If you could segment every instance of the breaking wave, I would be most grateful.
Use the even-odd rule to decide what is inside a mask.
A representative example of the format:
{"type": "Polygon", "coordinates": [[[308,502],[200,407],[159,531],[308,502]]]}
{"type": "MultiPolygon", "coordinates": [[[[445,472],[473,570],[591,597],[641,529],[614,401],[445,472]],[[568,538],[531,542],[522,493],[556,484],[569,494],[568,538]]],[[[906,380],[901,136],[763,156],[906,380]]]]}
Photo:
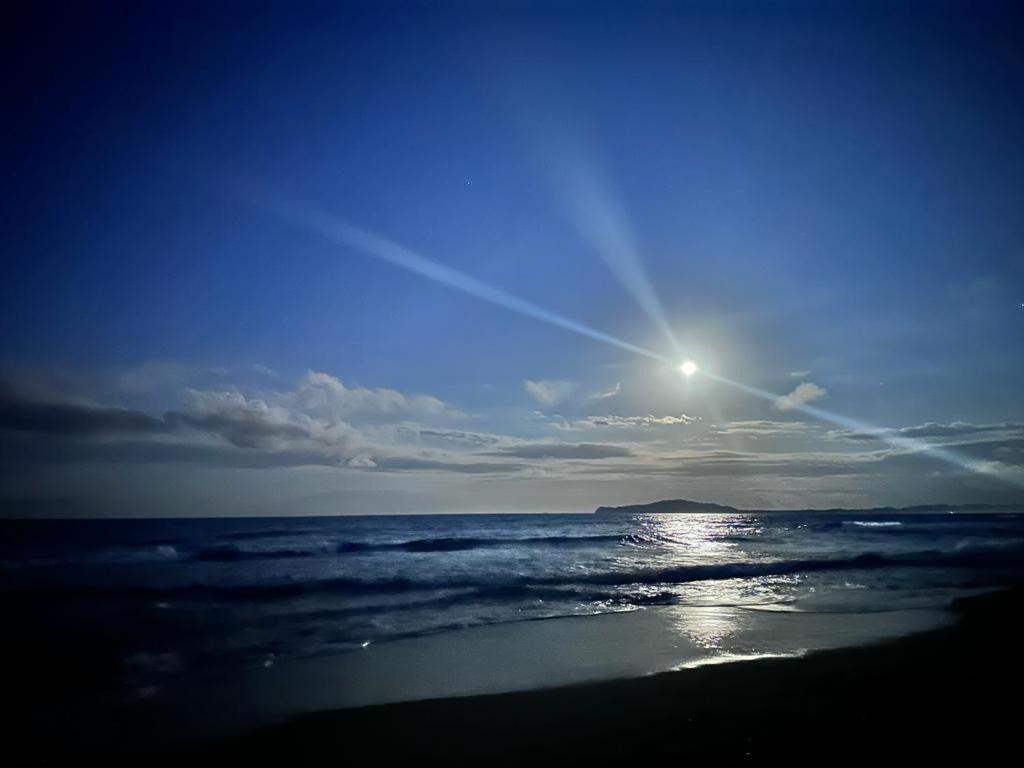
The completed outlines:
{"type": "Polygon", "coordinates": [[[540,546],[557,547],[591,546],[610,543],[637,545],[653,542],[655,538],[636,534],[610,534],[606,535],[581,535],[518,537],[446,537],[414,539],[398,542],[320,541],[311,545],[261,549],[251,549],[229,544],[203,548],[195,552],[190,558],[199,561],[229,562],[243,560],[295,558],[342,554],[380,552],[435,553],[491,548],[540,546]]]}
{"type": "Polygon", "coordinates": [[[333,593],[341,595],[388,594],[451,590],[474,590],[476,594],[508,598],[525,596],[539,588],[652,586],[683,584],[704,581],[754,578],[816,572],[889,568],[986,568],[1019,567],[1024,550],[1020,541],[1003,545],[961,546],[954,551],[931,550],[894,555],[865,552],[852,557],[724,563],[630,570],[617,570],[537,576],[521,576],[505,581],[469,577],[432,580],[402,577],[375,579],[348,577],[303,580],[294,579],[257,583],[227,584],[196,583],[167,587],[142,586],[100,587],[64,585],[51,588],[35,587],[31,591],[71,593],[113,592],[118,594],[143,596],[153,599],[227,599],[256,601],[292,598],[313,593],[333,593]]]}

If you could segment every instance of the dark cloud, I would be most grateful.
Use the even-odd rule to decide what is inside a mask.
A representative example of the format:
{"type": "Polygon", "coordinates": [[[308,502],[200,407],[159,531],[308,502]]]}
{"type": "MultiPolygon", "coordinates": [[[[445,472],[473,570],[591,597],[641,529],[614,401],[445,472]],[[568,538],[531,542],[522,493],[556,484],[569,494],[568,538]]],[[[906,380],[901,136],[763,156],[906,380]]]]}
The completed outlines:
{"type": "Polygon", "coordinates": [[[161,435],[189,429],[216,435],[237,447],[256,448],[275,438],[295,440],[311,438],[310,431],[300,425],[273,419],[265,412],[248,409],[235,409],[199,415],[179,412],[168,412],[161,418],[137,410],[70,403],[41,402],[17,396],[10,388],[0,389],[0,430],[56,436],[95,438],[122,436],[161,435]]]}
{"type": "MultiPolygon", "coordinates": [[[[0,456],[7,467],[36,463],[185,463],[220,467],[257,468],[312,465],[341,466],[351,451],[343,450],[346,434],[316,434],[304,424],[288,421],[266,409],[225,404],[221,409],[197,413],[171,411],[159,417],[134,410],[67,403],[44,403],[21,397],[8,388],[0,390],[0,456]]],[[[521,464],[490,462],[461,462],[419,457],[374,456],[365,463],[349,465],[388,471],[441,471],[465,474],[507,473],[522,470],[521,464]]],[[[422,430],[429,437],[482,445],[494,441],[488,436],[438,430],[422,430]]]]}
{"type": "Polygon", "coordinates": [[[72,404],[38,402],[18,397],[8,390],[0,395],[0,429],[66,436],[93,436],[156,433],[168,431],[168,426],[165,421],[136,410],[72,404]]]}
{"type": "Polygon", "coordinates": [[[85,464],[188,464],[221,468],[266,468],[314,465],[336,467],[341,465],[341,458],[324,452],[312,450],[254,450],[239,448],[232,445],[216,445],[167,440],[160,441],[135,439],[112,441],[87,441],[47,435],[9,433],[0,437],[0,472],[16,472],[25,465],[70,463],[85,464]]]}
{"type": "Polygon", "coordinates": [[[171,412],[165,416],[165,422],[174,425],[184,425],[196,430],[216,434],[236,446],[246,448],[257,448],[265,445],[268,440],[274,439],[297,440],[311,438],[309,430],[297,424],[273,420],[258,411],[240,410],[234,412],[194,415],[171,412]]]}

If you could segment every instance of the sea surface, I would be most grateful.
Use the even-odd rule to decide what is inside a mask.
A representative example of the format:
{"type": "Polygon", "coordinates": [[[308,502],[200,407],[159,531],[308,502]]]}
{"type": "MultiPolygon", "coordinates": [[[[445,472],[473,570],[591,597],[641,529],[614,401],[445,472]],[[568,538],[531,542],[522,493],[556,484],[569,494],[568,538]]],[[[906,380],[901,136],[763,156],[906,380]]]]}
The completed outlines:
{"type": "MultiPolygon", "coordinates": [[[[622,642],[604,655],[628,656],[637,623],[586,624],[601,616],[662,611],[684,642],[677,661],[717,661],[756,655],[786,655],[814,648],[873,639],[891,617],[941,611],[954,599],[1024,577],[1024,516],[1013,514],[777,514],[373,516],[353,517],[0,522],[0,589],[11,623],[5,641],[81,655],[105,671],[105,691],[126,701],[152,699],[192,676],[233,669],[267,670],[297,659],[335,658],[351,665],[370,649],[409,647],[409,640],[431,637],[435,648],[462,633],[495,633],[541,621],[577,616],[575,626],[608,627],[622,642]]],[[[572,638],[545,630],[548,647],[559,643],[560,663],[573,666],[572,638]]]]}

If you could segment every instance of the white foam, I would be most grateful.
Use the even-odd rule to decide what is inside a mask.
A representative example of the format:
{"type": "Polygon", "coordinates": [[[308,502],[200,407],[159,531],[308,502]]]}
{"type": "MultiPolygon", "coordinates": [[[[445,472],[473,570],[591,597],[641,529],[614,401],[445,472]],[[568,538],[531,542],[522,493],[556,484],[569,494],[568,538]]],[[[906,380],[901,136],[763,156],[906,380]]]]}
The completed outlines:
{"type": "Polygon", "coordinates": [[[695,659],[678,665],[672,668],[673,671],[737,662],[774,658],[798,658],[806,654],[806,649],[800,649],[790,653],[764,653],[738,654],[728,653],[705,658],[695,659]]]}

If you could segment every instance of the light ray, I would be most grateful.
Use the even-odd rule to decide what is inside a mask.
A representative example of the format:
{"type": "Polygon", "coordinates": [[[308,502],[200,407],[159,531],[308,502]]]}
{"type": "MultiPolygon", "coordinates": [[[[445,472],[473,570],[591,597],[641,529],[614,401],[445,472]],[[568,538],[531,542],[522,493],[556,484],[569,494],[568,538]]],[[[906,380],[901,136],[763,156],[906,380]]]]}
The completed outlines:
{"type": "Polygon", "coordinates": [[[279,214],[335,243],[352,248],[370,256],[482,300],[591,339],[640,355],[663,362],[669,360],[659,354],[550,311],[431,259],[377,234],[356,226],[341,218],[279,195],[272,195],[272,208],[279,214]]]}
{"type": "MultiPolygon", "coordinates": [[[[673,366],[669,358],[552,312],[404,247],[392,241],[318,209],[276,194],[264,197],[262,202],[280,215],[334,242],[482,300],[577,334],[673,366]]],[[[1024,479],[1006,476],[999,462],[983,462],[973,461],[951,450],[915,439],[894,436],[877,427],[807,404],[793,404],[791,408],[823,421],[860,432],[876,433],[880,440],[910,453],[924,453],[947,463],[974,473],[996,477],[1024,487],[1024,479]]],[[[779,395],[709,372],[702,372],[701,376],[773,403],[779,399],[779,395]]],[[[693,364],[692,376],[699,369],[693,364]]]]}
{"type": "MultiPolygon", "coordinates": [[[[1006,466],[996,462],[986,462],[974,461],[948,448],[934,445],[922,440],[887,434],[887,430],[804,403],[792,403],[789,409],[800,411],[817,419],[857,432],[875,434],[879,440],[909,453],[924,453],[939,460],[976,474],[980,474],[997,477],[1013,484],[1024,486],[1024,479],[1011,476],[1000,469],[1006,466]]],[[[779,400],[779,396],[768,391],[732,380],[717,374],[705,373],[706,377],[745,393],[774,403],[779,400]]]]}
{"type": "MultiPolygon", "coordinates": [[[[569,213],[579,231],[602,258],[618,281],[634,298],[651,320],[665,335],[678,354],[680,347],[640,256],[625,208],[606,182],[593,166],[577,157],[574,162],[563,161],[565,172],[561,187],[569,213]]],[[[563,158],[571,157],[571,153],[562,153],[563,158]]]]}

